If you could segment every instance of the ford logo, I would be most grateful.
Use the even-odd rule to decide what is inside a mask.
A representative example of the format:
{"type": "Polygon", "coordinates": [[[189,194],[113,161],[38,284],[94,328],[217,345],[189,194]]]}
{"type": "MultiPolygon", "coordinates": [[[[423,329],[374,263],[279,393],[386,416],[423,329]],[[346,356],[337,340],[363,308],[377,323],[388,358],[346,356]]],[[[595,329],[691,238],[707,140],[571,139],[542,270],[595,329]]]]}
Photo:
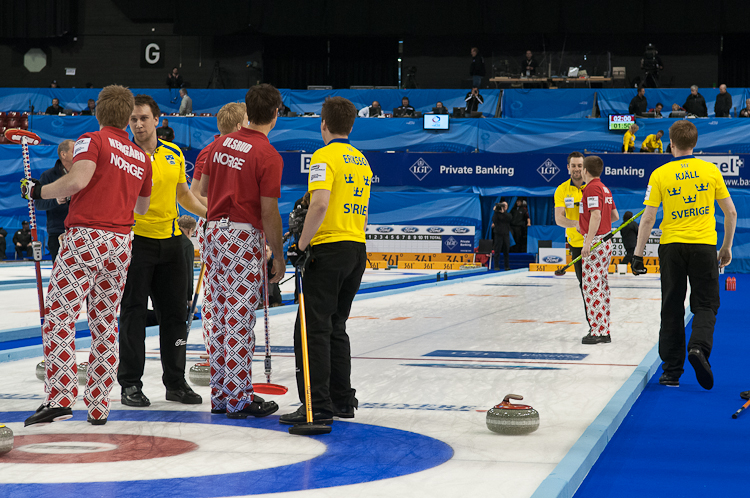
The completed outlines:
{"type": "Polygon", "coordinates": [[[436,233],[441,233],[445,230],[443,228],[439,227],[431,227],[427,229],[428,234],[429,233],[433,233],[438,234],[436,233]]]}
{"type": "Polygon", "coordinates": [[[457,234],[464,234],[469,232],[469,229],[464,227],[457,227],[452,230],[452,231],[457,234]]]}
{"type": "Polygon", "coordinates": [[[562,258],[558,256],[554,255],[548,255],[543,258],[543,262],[551,264],[555,264],[560,263],[562,262],[562,258]]]}
{"type": "Polygon", "coordinates": [[[388,233],[393,231],[393,228],[391,227],[381,227],[377,228],[377,231],[381,233],[388,233]]]}
{"type": "Polygon", "coordinates": [[[405,227],[400,230],[404,233],[414,233],[418,232],[419,229],[416,227],[405,227]]]}

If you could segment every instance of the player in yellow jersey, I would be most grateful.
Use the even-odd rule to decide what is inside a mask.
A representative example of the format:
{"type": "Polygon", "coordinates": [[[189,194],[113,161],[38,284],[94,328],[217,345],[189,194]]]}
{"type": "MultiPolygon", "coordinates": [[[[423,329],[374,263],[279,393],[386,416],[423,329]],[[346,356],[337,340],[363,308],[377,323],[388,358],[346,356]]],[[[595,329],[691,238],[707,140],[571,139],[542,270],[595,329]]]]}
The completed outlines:
{"type": "Polygon", "coordinates": [[[708,360],[712,347],[714,327],[719,306],[719,269],[729,264],[732,258],[732,246],[737,217],[737,213],[721,173],[714,164],[692,156],[699,135],[694,123],[684,120],[673,124],[670,129],[671,148],[674,160],[656,169],[650,177],[644,201],[646,208],[640,225],[637,244],[631,267],[634,275],[645,273],[643,258],[645,246],[654,225],[659,206],[663,204],[663,219],[660,226],[662,233],[658,254],[660,259],[662,300],[659,352],[664,372],[659,381],[661,385],[678,386],[685,359],[684,302],[689,279],[691,289],[690,304],[693,317],[692,333],[688,346],[688,358],[695,370],[698,383],[707,390],[713,387],[713,375],[708,360]],[[714,200],[724,213],[724,239],[717,258],[717,239],[714,200]]]}
{"type": "Polygon", "coordinates": [[[663,145],[661,139],[664,134],[663,130],[659,130],[656,134],[652,134],[647,136],[643,142],[640,151],[643,152],[656,152],[663,153],[663,145]]]}
{"type": "MultiPolygon", "coordinates": [[[[582,197],[582,190],[584,186],[583,173],[584,154],[576,151],[570,154],[567,160],[570,179],[558,186],[554,195],[555,222],[558,226],[566,228],[566,237],[570,250],[571,257],[574,259],[580,256],[584,241],[583,235],[578,232],[576,228],[579,220],[579,207],[582,197]]],[[[575,271],[582,293],[582,263],[580,261],[574,264],[575,271]]],[[[584,300],[584,311],[588,321],[585,300],[584,300]]]]}
{"type": "Polygon", "coordinates": [[[632,124],[629,128],[625,134],[623,140],[623,145],[622,152],[633,152],[635,145],[635,135],[639,128],[637,124],[632,124]]]}
{"type": "MultiPolygon", "coordinates": [[[[317,423],[331,423],[332,417],[353,418],[358,402],[350,382],[351,364],[349,338],[346,332],[346,325],[352,302],[359,288],[366,263],[365,228],[367,223],[372,173],[369,163],[362,153],[351,145],[348,139],[358,112],[351,102],[341,97],[334,97],[326,100],[322,108],[321,133],[326,146],[314,153],[311,159],[308,186],[311,195],[310,204],[298,243],[298,250],[311,253],[303,276],[313,418],[317,423]]],[[[303,404],[297,411],[280,417],[280,422],[286,424],[298,424],[306,421],[300,326],[300,319],[298,314],[294,335],[298,393],[303,404]]],[[[297,254],[294,245],[289,254],[297,254]]],[[[305,265],[306,256],[298,264],[305,265]]]]}

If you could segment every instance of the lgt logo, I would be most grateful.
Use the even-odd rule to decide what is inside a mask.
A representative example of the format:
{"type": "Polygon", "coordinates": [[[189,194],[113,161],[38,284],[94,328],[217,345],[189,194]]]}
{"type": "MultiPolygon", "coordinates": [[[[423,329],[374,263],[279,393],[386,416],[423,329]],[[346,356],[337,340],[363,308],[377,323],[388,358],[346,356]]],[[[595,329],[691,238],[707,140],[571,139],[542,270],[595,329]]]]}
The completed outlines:
{"type": "Polygon", "coordinates": [[[559,173],[560,169],[551,159],[547,159],[537,168],[537,172],[548,182],[549,182],[559,173]]]}
{"type": "Polygon", "coordinates": [[[310,165],[312,156],[312,154],[301,154],[300,157],[300,172],[303,174],[308,174],[309,172],[310,165]]]}
{"type": "Polygon", "coordinates": [[[429,164],[420,157],[408,170],[421,182],[432,170],[429,164]]]}
{"type": "Polygon", "coordinates": [[[738,156],[734,155],[732,156],[701,156],[702,159],[714,163],[720,171],[723,176],[740,176],[740,168],[744,167],[744,160],[738,156]]]}
{"type": "Polygon", "coordinates": [[[458,245],[458,241],[453,237],[451,236],[446,240],[445,244],[449,249],[453,249],[454,248],[458,245]]]}

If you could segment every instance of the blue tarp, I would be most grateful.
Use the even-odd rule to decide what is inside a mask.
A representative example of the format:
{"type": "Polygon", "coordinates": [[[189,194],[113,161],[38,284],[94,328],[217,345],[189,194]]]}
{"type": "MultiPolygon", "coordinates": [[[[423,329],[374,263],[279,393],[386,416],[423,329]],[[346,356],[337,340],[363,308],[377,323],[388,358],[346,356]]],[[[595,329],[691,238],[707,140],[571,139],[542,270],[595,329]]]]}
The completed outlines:
{"type": "MultiPolygon", "coordinates": [[[[410,90],[386,89],[360,90],[298,90],[280,89],[283,101],[292,111],[297,113],[312,112],[319,114],[325,98],[332,96],[341,96],[351,100],[358,109],[371,105],[373,101],[378,101],[386,113],[401,105],[402,96],[408,96],[411,104],[419,112],[430,112],[438,100],[442,102],[447,108],[464,107],[466,90],[454,89],[410,90]]],[[[43,112],[50,106],[53,98],[58,98],[62,106],[73,111],[80,111],[86,108],[88,99],[97,99],[100,89],[6,88],[0,88],[0,111],[29,111],[32,104],[37,112],[43,112]]],[[[216,114],[223,105],[229,102],[244,102],[247,89],[227,90],[188,89],[193,105],[194,114],[207,113],[216,114]]],[[[147,94],[152,96],[164,113],[178,113],[181,100],[177,90],[159,89],[130,89],[135,94],[147,94]]],[[[485,103],[478,108],[487,117],[495,116],[501,90],[488,89],[481,92],[485,103]]]]}
{"type": "Polygon", "coordinates": [[[502,117],[507,118],[524,118],[528,119],[539,118],[546,119],[555,118],[559,119],[582,118],[591,117],[596,90],[590,89],[559,89],[555,90],[537,89],[508,89],[503,91],[502,100],[502,117]]]}

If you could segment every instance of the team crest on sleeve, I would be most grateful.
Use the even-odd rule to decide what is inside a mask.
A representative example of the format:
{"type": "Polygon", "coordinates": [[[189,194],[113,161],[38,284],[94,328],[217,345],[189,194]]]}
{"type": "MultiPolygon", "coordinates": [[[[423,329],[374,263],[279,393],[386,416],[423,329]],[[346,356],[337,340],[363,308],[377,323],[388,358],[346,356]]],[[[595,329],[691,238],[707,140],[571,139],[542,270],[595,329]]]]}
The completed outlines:
{"type": "Polygon", "coordinates": [[[82,153],[88,151],[91,140],[90,138],[82,138],[84,139],[80,139],[75,142],[74,151],[74,156],[80,153],[82,153]]]}
{"type": "Polygon", "coordinates": [[[598,196],[590,196],[592,197],[587,197],[587,205],[589,209],[594,208],[598,208],[599,206],[599,200],[598,196]]]}
{"type": "Polygon", "coordinates": [[[326,179],[327,168],[325,163],[318,163],[310,165],[309,182],[311,183],[316,182],[325,181],[326,179]]]}

